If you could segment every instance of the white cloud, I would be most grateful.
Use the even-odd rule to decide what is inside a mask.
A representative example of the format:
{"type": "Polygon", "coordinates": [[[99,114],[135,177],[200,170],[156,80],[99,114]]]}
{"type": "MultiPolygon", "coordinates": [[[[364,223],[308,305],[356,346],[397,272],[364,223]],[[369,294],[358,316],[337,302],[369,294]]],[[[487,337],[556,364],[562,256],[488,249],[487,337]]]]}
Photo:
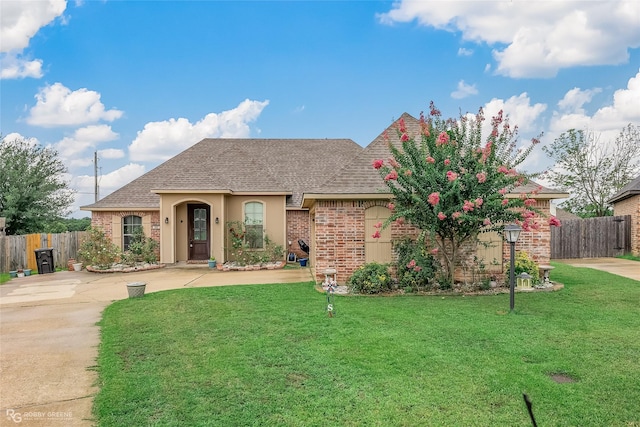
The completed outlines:
{"type": "Polygon", "coordinates": [[[23,57],[23,51],[27,48],[32,37],[42,28],[64,13],[66,6],[66,0],[51,0],[47,1],[0,1],[0,41],[0,79],[14,79],[30,77],[35,78],[42,78],[42,59],[29,60],[23,57]]]}
{"type": "Polygon", "coordinates": [[[490,118],[495,115],[501,110],[508,115],[511,126],[517,125],[520,130],[524,132],[532,131],[536,131],[539,127],[537,122],[542,113],[547,109],[547,105],[539,103],[531,105],[531,101],[526,92],[517,96],[513,96],[506,100],[494,98],[484,106],[485,117],[489,120],[485,120],[483,127],[483,131],[490,132],[491,124],[490,118]]]}
{"type": "Polygon", "coordinates": [[[159,122],[151,122],[146,124],[143,130],[138,132],[136,139],[129,146],[130,159],[136,161],[164,161],[189,147],[204,138],[248,138],[251,132],[248,123],[255,121],[269,103],[268,99],[262,102],[247,99],[233,109],[219,113],[209,113],[201,120],[193,124],[186,118],[171,119],[159,122]]]}
{"type": "Polygon", "coordinates": [[[88,123],[94,123],[102,120],[110,122],[121,117],[123,112],[116,109],[106,110],[104,105],[100,101],[101,95],[97,92],[88,90],[84,88],[72,91],[60,83],[55,83],[40,90],[35,97],[37,100],[36,105],[31,108],[27,123],[38,126],[49,127],[81,125],[88,123]]]}
{"type": "Polygon", "coordinates": [[[563,99],[558,102],[558,106],[560,110],[572,113],[584,113],[583,105],[590,102],[595,94],[602,92],[601,88],[582,90],[576,87],[567,92],[563,98],[563,99]]]}
{"type": "Polygon", "coordinates": [[[457,90],[451,93],[451,97],[455,99],[460,99],[465,98],[469,96],[479,94],[475,84],[471,85],[465,84],[464,80],[460,80],[457,86],[457,90]]]}
{"type": "Polygon", "coordinates": [[[18,133],[13,132],[3,136],[3,141],[4,139],[5,143],[13,142],[17,140],[23,140],[30,143],[31,145],[35,145],[39,144],[39,142],[37,138],[29,137],[25,137],[18,133]]]}
{"type": "Polygon", "coordinates": [[[389,12],[378,16],[382,23],[410,22],[416,20],[419,24],[449,31],[461,32],[464,40],[495,45],[493,55],[498,63],[496,73],[513,77],[552,77],[562,68],[590,65],[613,65],[627,62],[629,58],[628,48],[640,47],[640,2],[632,0],[562,2],[558,1],[464,2],[459,1],[445,2],[419,2],[408,0],[402,0],[395,3],[389,12]]]}
{"type": "MultiPolygon", "coordinates": [[[[114,191],[136,179],[145,173],[145,165],[130,163],[112,172],[98,177],[99,191],[100,198],[104,197],[114,191]]],[[[79,207],[93,203],[95,199],[95,177],[92,175],[80,175],[71,180],[71,185],[78,193],[75,201],[71,209],[73,212],[78,211],[79,207]]],[[[90,215],[87,213],[80,216],[90,215]]]]}
{"type": "Polygon", "coordinates": [[[95,149],[98,144],[104,142],[112,141],[117,139],[119,135],[111,129],[110,125],[90,125],[76,130],[72,136],[64,138],[53,146],[63,159],[75,160],[79,155],[89,149],[95,149]]]}
{"type": "Polygon", "coordinates": [[[104,149],[98,151],[98,157],[104,159],[117,159],[124,158],[125,154],[124,150],[118,149],[104,149]]]}
{"type": "Polygon", "coordinates": [[[578,87],[568,91],[559,103],[560,111],[554,111],[551,121],[550,130],[554,136],[571,129],[588,129],[601,133],[601,140],[614,139],[621,130],[629,123],[640,124],[640,68],[637,74],[629,79],[625,89],[616,90],[613,95],[613,104],[601,107],[591,117],[581,108],[583,104],[590,101],[592,97],[584,95],[590,90],[581,91],[578,87]],[[568,100],[574,100],[574,108],[577,104],[579,108],[567,109],[562,107],[573,102],[568,100]],[[584,97],[584,102],[580,103],[584,97]]]}
{"type": "Polygon", "coordinates": [[[37,59],[35,60],[28,60],[13,54],[4,54],[0,54],[0,79],[16,79],[29,77],[36,78],[40,78],[43,76],[42,69],[42,60],[37,59]]]}
{"type": "Polygon", "coordinates": [[[21,50],[28,47],[30,39],[43,27],[47,25],[57,17],[63,14],[66,8],[66,0],[50,0],[48,1],[4,1],[0,2],[1,17],[0,20],[0,39],[2,39],[2,44],[0,48],[0,52],[8,52],[14,50],[21,50]]]}
{"type": "Polygon", "coordinates": [[[462,48],[462,47],[458,49],[458,56],[469,56],[473,55],[474,51],[470,49],[462,48]]]}

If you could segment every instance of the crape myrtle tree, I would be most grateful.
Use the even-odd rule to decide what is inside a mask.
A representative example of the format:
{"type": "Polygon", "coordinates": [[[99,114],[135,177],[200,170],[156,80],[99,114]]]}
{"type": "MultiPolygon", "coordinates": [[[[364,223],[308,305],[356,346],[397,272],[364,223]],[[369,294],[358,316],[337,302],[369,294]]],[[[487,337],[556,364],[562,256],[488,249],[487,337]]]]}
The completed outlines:
{"type": "MultiPolygon", "coordinates": [[[[492,131],[486,140],[482,138],[481,130],[484,117],[482,108],[474,117],[461,114],[458,120],[442,118],[439,110],[431,103],[429,117],[420,116],[420,135],[410,135],[402,118],[398,122],[398,131],[401,142],[401,147],[389,143],[390,159],[374,159],[373,165],[379,172],[393,198],[389,205],[391,216],[384,224],[378,224],[378,228],[387,226],[394,221],[410,223],[422,231],[419,240],[434,246],[425,248],[440,259],[445,269],[441,278],[448,285],[453,284],[455,267],[464,245],[475,243],[480,232],[501,231],[505,223],[515,222],[525,230],[535,230],[540,226],[534,219],[537,212],[533,206],[536,202],[532,197],[540,188],[519,197],[506,197],[513,189],[527,182],[529,177],[514,169],[526,159],[539,140],[534,138],[526,148],[517,149],[517,126],[512,128],[502,112],[492,118],[492,131]]],[[[550,223],[560,225],[555,218],[551,218],[550,223]]],[[[379,237],[379,230],[372,237],[379,237]]]]}
{"type": "Polygon", "coordinates": [[[73,201],[73,194],[63,177],[67,170],[54,149],[36,144],[23,139],[9,140],[2,138],[0,142],[0,216],[6,217],[6,228],[7,234],[24,234],[44,231],[48,224],[67,214],[69,207],[73,201]]]}

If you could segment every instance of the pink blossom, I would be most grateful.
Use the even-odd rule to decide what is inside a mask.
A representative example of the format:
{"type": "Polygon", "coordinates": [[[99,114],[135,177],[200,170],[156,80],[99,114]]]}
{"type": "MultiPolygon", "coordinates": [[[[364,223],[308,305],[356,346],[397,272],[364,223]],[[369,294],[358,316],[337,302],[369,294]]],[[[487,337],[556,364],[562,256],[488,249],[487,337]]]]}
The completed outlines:
{"type": "Polygon", "coordinates": [[[416,261],[413,259],[407,264],[407,268],[411,269],[412,268],[416,266],[416,261]]]}
{"type": "Polygon", "coordinates": [[[458,176],[458,174],[452,171],[448,171],[446,174],[448,180],[451,181],[451,182],[456,180],[458,176]]]}
{"type": "Polygon", "coordinates": [[[535,205],[536,201],[535,199],[528,198],[524,200],[524,205],[528,207],[534,205],[535,205]]]}
{"type": "Polygon", "coordinates": [[[427,163],[431,163],[431,164],[435,163],[435,159],[433,157],[429,156],[426,159],[427,163]]]}
{"type": "Polygon", "coordinates": [[[483,202],[483,199],[481,198],[476,198],[475,201],[476,206],[478,207],[482,206],[483,202]]]}
{"type": "Polygon", "coordinates": [[[401,141],[404,142],[408,141],[409,139],[409,137],[407,133],[405,132],[406,133],[402,133],[401,137],[401,141]]]}
{"type": "Polygon", "coordinates": [[[406,127],[405,122],[403,118],[400,118],[398,121],[398,128],[401,133],[405,133],[406,131],[406,127]]]}
{"type": "Polygon", "coordinates": [[[442,132],[438,135],[436,143],[437,147],[438,146],[446,144],[449,140],[449,136],[446,132],[442,132]]]}
{"type": "Polygon", "coordinates": [[[431,193],[428,197],[428,202],[432,205],[434,206],[438,204],[440,199],[440,196],[438,192],[433,192],[435,193],[431,193]]]}
{"type": "Polygon", "coordinates": [[[440,220],[442,220],[446,219],[446,215],[443,212],[439,212],[437,216],[440,220]]]}
{"type": "Polygon", "coordinates": [[[389,203],[388,205],[388,209],[391,210],[392,210],[396,207],[395,206],[393,203],[389,203]]]}
{"type": "Polygon", "coordinates": [[[463,210],[466,212],[473,211],[474,209],[474,203],[467,200],[464,201],[463,210]]]}
{"type": "Polygon", "coordinates": [[[497,168],[497,172],[501,173],[506,174],[510,171],[509,170],[506,166],[502,165],[497,168]]]}
{"type": "Polygon", "coordinates": [[[373,166],[375,169],[379,169],[384,165],[384,161],[379,159],[377,159],[373,161],[373,166]]]}
{"type": "Polygon", "coordinates": [[[503,199],[501,203],[503,205],[501,206],[506,206],[508,203],[509,202],[508,199],[503,199]]]}
{"type": "Polygon", "coordinates": [[[479,172],[481,173],[476,174],[477,179],[479,183],[484,183],[486,180],[486,174],[483,172],[479,172]]]}
{"type": "Polygon", "coordinates": [[[420,272],[422,269],[422,267],[418,265],[417,264],[414,268],[415,273],[416,272],[420,272]]]}
{"type": "Polygon", "coordinates": [[[483,225],[486,226],[490,226],[491,224],[491,220],[489,218],[485,218],[483,222],[483,225]]]}
{"type": "Polygon", "coordinates": [[[408,170],[405,170],[404,175],[406,176],[410,176],[412,175],[412,171],[410,169],[406,169],[408,170]]]}
{"type": "Polygon", "coordinates": [[[552,226],[560,227],[561,226],[561,222],[560,221],[557,217],[553,216],[552,215],[549,219],[549,225],[552,226]]]}
{"type": "Polygon", "coordinates": [[[452,216],[453,219],[457,219],[462,215],[461,212],[457,211],[453,213],[452,216]]]}
{"type": "Polygon", "coordinates": [[[378,229],[382,228],[382,224],[383,226],[382,222],[377,222],[379,223],[375,224],[374,228],[378,229]]]}
{"type": "Polygon", "coordinates": [[[380,232],[379,230],[376,230],[372,236],[375,239],[377,239],[381,237],[380,232]]]}
{"type": "Polygon", "coordinates": [[[481,150],[482,154],[482,156],[480,161],[483,165],[485,163],[491,152],[492,145],[492,141],[489,141],[486,145],[484,149],[481,150]]]}
{"type": "Polygon", "coordinates": [[[390,173],[385,176],[384,180],[386,181],[393,180],[397,180],[398,176],[397,172],[394,170],[393,169],[390,173]]]}
{"type": "Polygon", "coordinates": [[[400,217],[401,218],[397,218],[396,221],[395,221],[397,225],[402,226],[405,222],[404,218],[400,217]]]}
{"type": "Polygon", "coordinates": [[[451,164],[451,160],[447,158],[447,159],[444,160],[444,164],[448,166],[449,165],[451,164]]]}
{"type": "Polygon", "coordinates": [[[508,192],[507,188],[503,188],[499,190],[498,193],[503,196],[508,192]]]}
{"type": "Polygon", "coordinates": [[[390,159],[389,157],[389,162],[391,165],[393,167],[397,169],[400,165],[398,163],[395,159],[396,158],[391,157],[390,159]]]}
{"type": "Polygon", "coordinates": [[[429,252],[433,255],[437,255],[439,251],[439,249],[438,248],[434,248],[429,252]]]}

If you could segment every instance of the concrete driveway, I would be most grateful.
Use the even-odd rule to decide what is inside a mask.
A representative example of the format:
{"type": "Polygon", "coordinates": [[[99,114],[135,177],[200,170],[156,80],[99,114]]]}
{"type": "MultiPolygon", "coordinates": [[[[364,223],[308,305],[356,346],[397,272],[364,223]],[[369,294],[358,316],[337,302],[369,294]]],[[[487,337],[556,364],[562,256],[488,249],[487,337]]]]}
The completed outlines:
{"type": "Polygon", "coordinates": [[[0,426],[20,425],[25,426],[92,426],[92,399],[97,392],[95,368],[99,342],[99,329],[96,325],[104,308],[114,301],[127,298],[126,284],[139,281],[147,282],[146,293],[179,288],[253,284],[308,282],[313,280],[310,269],[268,270],[245,272],[221,272],[199,266],[183,268],[166,268],[152,271],[131,273],[97,274],[85,272],[62,272],[13,279],[0,287],[0,426]]]}
{"type": "Polygon", "coordinates": [[[568,259],[552,260],[555,262],[559,262],[578,267],[583,267],[596,269],[640,281],[640,262],[616,258],[586,258],[584,259],[568,259]]]}

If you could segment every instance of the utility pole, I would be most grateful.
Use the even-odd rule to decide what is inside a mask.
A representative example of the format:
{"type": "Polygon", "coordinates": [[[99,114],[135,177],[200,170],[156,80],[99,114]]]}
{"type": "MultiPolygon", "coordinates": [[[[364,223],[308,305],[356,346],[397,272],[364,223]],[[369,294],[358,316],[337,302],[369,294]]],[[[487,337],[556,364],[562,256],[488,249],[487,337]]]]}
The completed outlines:
{"type": "Polygon", "coordinates": [[[95,202],[98,202],[99,198],[98,177],[98,158],[97,151],[94,151],[94,181],[95,185],[94,186],[95,202]]]}

